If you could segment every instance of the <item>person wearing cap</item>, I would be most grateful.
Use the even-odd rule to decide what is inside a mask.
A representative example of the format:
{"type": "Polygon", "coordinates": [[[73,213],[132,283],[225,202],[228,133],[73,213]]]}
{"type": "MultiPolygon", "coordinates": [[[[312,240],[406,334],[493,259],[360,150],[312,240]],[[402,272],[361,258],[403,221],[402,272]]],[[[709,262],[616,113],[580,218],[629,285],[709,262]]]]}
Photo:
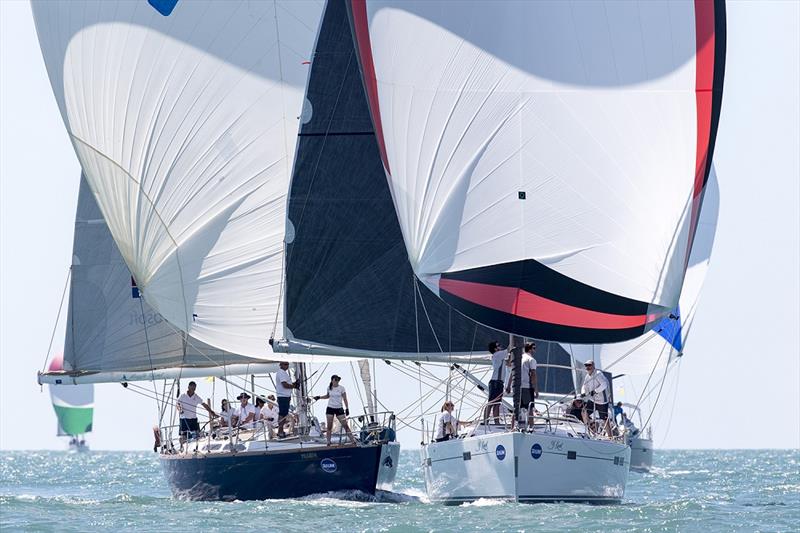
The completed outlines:
{"type": "Polygon", "coordinates": [[[596,410],[603,423],[610,438],[612,434],[608,416],[608,391],[609,387],[607,379],[603,373],[596,370],[593,360],[588,360],[584,364],[587,373],[584,379],[581,390],[581,398],[585,399],[586,403],[586,407],[583,413],[583,421],[588,427],[589,423],[589,418],[596,410]]]}
{"type": "Polygon", "coordinates": [[[258,422],[262,420],[262,411],[266,403],[265,399],[261,396],[257,395],[255,398],[255,407],[254,420],[257,427],[261,425],[258,422]]]}
{"type": "Polygon", "coordinates": [[[292,393],[294,389],[298,388],[299,384],[292,381],[288,371],[289,367],[289,362],[279,362],[279,369],[276,374],[276,392],[279,410],[278,433],[278,438],[285,438],[284,426],[287,422],[287,418],[289,414],[291,398],[292,393]]]}
{"type": "Polygon", "coordinates": [[[255,415],[255,408],[252,404],[248,404],[251,397],[247,392],[242,392],[236,399],[240,401],[240,406],[235,410],[231,420],[231,427],[254,427],[255,415]]]}
{"type": "Polygon", "coordinates": [[[488,401],[484,416],[487,422],[491,412],[493,415],[495,424],[499,424],[500,408],[500,404],[502,400],[504,385],[505,381],[506,365],[509,355],[507,349],[502,349],[497,341],[493,341],[488,344],[488,350],[491,356],[492,370],[492,376],[489,382],[488,401]]]}
{"type": "Polygon", "coordinates": [[[277,405],[275,396],[271,394],[267,396],[267,397],[265,406],[261,409],[260,417],[268,431],[270,438],[272,438],[274,433],[274,428],[277,427],[279,416],[278,406],[277,405]]]}
{"type": "Polygon", "coordinates": [[[519,409],[523,409],[527,410],[528,420],[528,425],[532,422],[531,418],[534,410],[532,403],[539,395],[538,390],[538,383],[536,371],[537,367],[537,362],[533,355],[536,349],[536,344],[533,342],[525,344],[524,351],[521,361],[521,399],[519,409]]]}
{"type": "Polygon", "coordinates": [[[334,417],[336,417],[346,432],[353,445],[358,445],[349,427],[346,416],[349,416],[349,407],[345,389],[340,383],[341,379],[340,376],[333,374],[327,392],[324,396],[314,396],[314,400],[324,399],[328,399],[328,404],[326,410],[326,418],[327,420],[326,433],[327,446],[331,446],[331,436],[334,417]]]}
{"type": "Polygon", "coordinates": [[[179,416],[179,432],[181,445],[183,445],[190,433],[196,435],[200,430],[197,414],[197,406],[202,405],[209,413],[213,413],[211,407],[196,394],[196,382],[190,381],[188,385],[186,393],[179,395],[176,406],[179,416]]]}

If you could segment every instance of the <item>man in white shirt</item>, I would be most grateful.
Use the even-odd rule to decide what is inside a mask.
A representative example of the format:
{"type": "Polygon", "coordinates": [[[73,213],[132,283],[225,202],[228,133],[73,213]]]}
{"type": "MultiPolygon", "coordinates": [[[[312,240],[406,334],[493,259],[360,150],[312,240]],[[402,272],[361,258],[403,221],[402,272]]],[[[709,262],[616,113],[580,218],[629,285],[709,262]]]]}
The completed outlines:
{"type": "Polygon", "coordinates": [[[609,437],[613,436],[609,422],[608,417],[609,385],[605,376],[602,372],[595,370],[594,360],[588,360],[584,364],[587,373],[584,379],[581,390],[581,398],[584,398],[586,402],[586,407],[583,413],[584,424],[589,425],[589,418],[593,412],[597,411],[599,415],[600,419],[604,421],[604,426],[609,437]]]}
{"type": "Polygon", "coordinates": [[[287,421],[292,393],[294,389],[298,388],[299,384],[292,381],[288,370],[289,366],[289,362],[280,362],[275,381],[277,398],[279,410],[278,431],[278,438],[285,438],[284,426],[287,421]]]}
{"type": "Polygon", "coordinates": [[[240,401],[240,406],[235,410],[231,420],[231,427],[239,427],[250,428],[254,427],[255,415],[256,413],[255,408],[252,404],[248,404],[251,397],[248,393],[242,392],[236,399],[240,401]]]}
{"type": "Polygon", "coordinates": [[[187,436],[195,436],[200,430],[197,414],[197,406],[202,405],[209,413],[213,412],[208,404],[202,400],[196,392],[196,382],[190,381],[188,385],[186,393],[181,394],[178,398],[176,406],[179,413],[179,420],[180,426],[179,428],[180,442],[182,446],[186,440],[187,436]]]}
{"type": "Polygon", "coordinates": [[[528,424],[532,424],[532,415],[535,409],[532,403],[539,396],[538,389],[538,383],[536,371],[537,367],[537,362],[533,355],[536,349],[536,343],[525,343],[524,352],[521,359],[521,400],[519,409],[523,409],[527,410],[528,418],[528,424]]]}
{"type": "Polygon", "coordinates": [[[488,346],[488,350],[491,355],[492,367],[492,375],[489,382],[488,401],[489,402],[485,410],[484,418],[487,422],[491,412],[493,415],[495,424],[499,424],[500,409],[500,405],[502,398],[505,379],[506,365],[506,361],[508,358],[508,353],[507,349],[502,349],[497,341],[491,341],[488,346]]]}

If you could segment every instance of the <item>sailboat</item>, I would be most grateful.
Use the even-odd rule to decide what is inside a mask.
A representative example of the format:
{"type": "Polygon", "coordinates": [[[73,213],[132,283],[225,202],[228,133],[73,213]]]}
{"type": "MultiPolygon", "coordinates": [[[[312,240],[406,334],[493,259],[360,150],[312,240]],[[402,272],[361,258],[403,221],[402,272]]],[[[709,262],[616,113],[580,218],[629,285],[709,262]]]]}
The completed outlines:
{"type": "MultiPolygon", "coordinates": [[[[721,1],[653,3],[513,2],[403,2],[399,0],[357,0],[348,4],[359,60],[384,167],[409,259],[416,277],[443,301],[477,322],[512,334],[515,375],[514,405],[520,405],[519,366],[523,337],[582,344],[610,344],[637,338],[657,327],[678,305],[696,235],[712,161],[722,98],[725,56],[725,4],[721,1]]],[[[479,423],[451,440],[425,443],[421,455],[430,499],[450,503],[490,498],[518,501],[582,501],[616,504],[624,497],[631,451],[623,437],[606,437],[544,403],[530,422],[479,423]]]]}
{"type": "MultiPolygon", "coordinates": [[[[57,436],[70,436],[68,447],[69,452],[84,452],[89,451],[89,446],[86,440],[86,435],[92,431],[94,400],[94,391],[92,385],[85,385],[74,387],[51,385],[49,387],[53,408],[57,418],[57,436]]],[[[51,362],[49,366],[49,372],[60,372],[63,368],[63,354],[58,354],[51,362]]]]}

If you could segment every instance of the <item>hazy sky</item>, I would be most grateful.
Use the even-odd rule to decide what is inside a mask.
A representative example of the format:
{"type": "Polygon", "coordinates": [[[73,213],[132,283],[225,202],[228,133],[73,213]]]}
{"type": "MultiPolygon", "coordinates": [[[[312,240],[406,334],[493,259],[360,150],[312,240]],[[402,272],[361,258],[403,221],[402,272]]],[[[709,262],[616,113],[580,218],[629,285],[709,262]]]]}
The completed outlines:
{"type": "MultiPolygon", "coordinates": [[[[723,106],[715,157],[722,201],[712,263],[680,371],[673,373],[654,417],[656,445],[675,448],[757,448],[800,447],[800,3],[794,1],[754,2],[728,1],[728,47],[723,106]]],[[[36,385],[36,372],[43,367],[70,262],[73,227],[80,171],[49,85],[27,2],[0,0],[0,449],[64,448],[65,444],[54,436],[56,423],[47,392],[36,385]]],[[[146,449],[152,447],[151,430],[155,415],[154,403],[114,384],[96,386],[95,431],[89,438],[94,449],[146,449]]],[[[382,401],[396,409],[417,398],[417,385],[379,364],[377,380],[382,401]]],[[[419,442],[419,431],[402,430],[402,445],[415,448],[419,442]]],[[[354,398],[355,385],[346,366],[337,366],[354,398]]],[[[56,351],[63,346],[63,326],[54,339],[56,351]]],[[[201,380],[200,394],[207,397],[212,385],[201,380]]]]}

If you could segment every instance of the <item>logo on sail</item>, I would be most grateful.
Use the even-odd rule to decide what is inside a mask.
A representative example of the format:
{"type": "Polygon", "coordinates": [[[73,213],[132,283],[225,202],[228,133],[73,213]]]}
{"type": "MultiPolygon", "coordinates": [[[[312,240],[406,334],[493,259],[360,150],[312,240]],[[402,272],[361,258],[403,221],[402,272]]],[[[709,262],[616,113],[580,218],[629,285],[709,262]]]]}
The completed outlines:
{"type": "Polygon", "coordinates": [[[337,465],[334,460],[328,458],[324,458],[320,463],[321,468],[328,473],[334,473],[337,469],[337,465]]]}
{"type": "Polygon", "coordinates": [[[506,451],[503,445],[498,445],[496,448],[496,455],[498,459],[498,460],[503,461],[506,455],[506,451]]]}

